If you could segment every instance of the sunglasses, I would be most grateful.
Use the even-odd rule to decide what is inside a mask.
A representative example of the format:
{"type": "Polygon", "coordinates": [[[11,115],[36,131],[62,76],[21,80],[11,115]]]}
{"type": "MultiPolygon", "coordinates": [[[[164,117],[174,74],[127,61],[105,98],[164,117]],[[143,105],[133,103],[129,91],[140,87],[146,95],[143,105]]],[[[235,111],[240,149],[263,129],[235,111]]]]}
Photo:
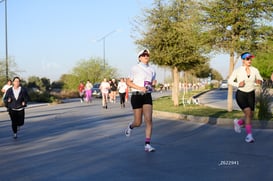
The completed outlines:
{"type": "Polygon", "coordinates": [[[145,57],[145,56],[149,57],[149,54],[143,54],[140,56],[145,57]]]}
{"type": "Polygon", "coordinates": [[[247,58],[244,60],[248,61],[251,61],[251,58],[247,58]]]}

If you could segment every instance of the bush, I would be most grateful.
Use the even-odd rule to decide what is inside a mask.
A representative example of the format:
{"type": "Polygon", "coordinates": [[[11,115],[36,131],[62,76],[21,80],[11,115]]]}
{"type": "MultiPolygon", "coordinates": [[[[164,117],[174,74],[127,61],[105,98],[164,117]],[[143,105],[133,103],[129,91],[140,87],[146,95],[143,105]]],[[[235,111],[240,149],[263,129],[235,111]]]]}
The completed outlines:
{"type": "Polygon", "coordinates": [[[269,89],[264,86],[263,86],[260,92],[257,93],[257,104],[256,106],[258,110],[258,114],[257,116],[259,120],[263,120],[270,119],[272,118],[271,105],[271,96],[269,92],[269,89]]]}
{"type": "Polygon", "coordinates": [[[71,98],[75,98],[79,97],[79,93],[77,91],[61,90],[62,91],[57,91],[59,92],[55,91],[53,93],[53,90],[50,94],[50,95],[58,99],[64,99],[71,98]]]}
{"type": "Polygon", "coordinates": [[[50,94],[47,92],[43,92],[43,93],[31,91],[30,93],[29,91],[29,95],[30,99],[29,101],[34,102],[50,102],[50,94]]]}

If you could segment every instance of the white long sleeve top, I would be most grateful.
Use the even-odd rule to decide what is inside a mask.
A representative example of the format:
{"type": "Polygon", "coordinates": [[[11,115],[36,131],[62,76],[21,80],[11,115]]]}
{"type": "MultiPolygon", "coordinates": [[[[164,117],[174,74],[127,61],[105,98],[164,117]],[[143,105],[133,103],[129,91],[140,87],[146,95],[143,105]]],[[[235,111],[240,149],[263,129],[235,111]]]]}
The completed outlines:
{"type": "Polygon", "coordinates": [[[252,66],[248,67],[250,68],[250,74],[248,77],[246,70],[246,66],[242,66],[234,70],[228,80],[228,84],[229,84],[235,87],[238,87],[239,90],[245,92],[250,92],[254,90],[255,88],[255,84],[256,80],[260,80],[263,81],[263,79],[260,74],[257,68],[256,68],[252,66]],[[243,81],[245,81],[245,86],[243,87],[239,87],[239,83],[243,81]]]}

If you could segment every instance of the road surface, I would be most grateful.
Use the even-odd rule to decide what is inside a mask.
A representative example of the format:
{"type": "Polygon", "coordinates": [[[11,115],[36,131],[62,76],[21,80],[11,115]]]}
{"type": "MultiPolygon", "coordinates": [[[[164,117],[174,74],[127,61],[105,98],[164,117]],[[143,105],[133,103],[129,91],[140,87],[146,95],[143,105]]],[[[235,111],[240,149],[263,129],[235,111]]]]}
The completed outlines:
{"type": "Polygon", "coordinates": [[[0,113],[0,180],[24,181],[33,180],[90,180],[147,181],[154,180],[158,181],[197,180],[219,181],[242,180],[255,180],[271,181],[273,177],[273,158],[272,154],[273,146],[273,130],[266,130],[254,129],[253,132],[256,142],[250,145],[244,142],[245,133],[236,134],[231,127],[220,127],[212,125],[191,122],[170,120],[162,118],[154,118],[154,124],[152,144],[157,150],[153,153],[144,153],[144,124],[139,128],[133,130],[131,138],[125,137],[124,130],[132,119],[132,111],[129,103],[126,103],[126,108],[122,110],[118,104],[110,104],[108,109],[101,109],[101,99],[97,99],[90,104],[81,104],[79,100],[51,106],[42,106],[26,110],[26,122],[19,132],[17,141],[13,139],[8,115],[5,111],[0,113]]]}

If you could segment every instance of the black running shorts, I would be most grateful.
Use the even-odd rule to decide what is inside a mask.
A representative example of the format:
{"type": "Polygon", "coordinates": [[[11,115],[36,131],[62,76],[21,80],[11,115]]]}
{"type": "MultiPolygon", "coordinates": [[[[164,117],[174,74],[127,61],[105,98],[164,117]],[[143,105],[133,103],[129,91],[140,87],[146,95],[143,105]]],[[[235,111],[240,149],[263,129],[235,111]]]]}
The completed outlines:
{"type": "Polygon", "coordinates": [[[148,93],[144,94],[132,94],[131,99],[131,104],[133,109],[135,109],[142,108],[144,104],[148,104],[152,105],[152,98],[151,93],[148,93]]]}
{"type": "Polygon", "coordinates": [[[243,110],[244,110],[244,109],[249,107],[253,112],[255,108],[255,91],[247,92],[243,92],[239,90],[237,90],[236,95],[236,100],[239,107],[243,110]]]}

